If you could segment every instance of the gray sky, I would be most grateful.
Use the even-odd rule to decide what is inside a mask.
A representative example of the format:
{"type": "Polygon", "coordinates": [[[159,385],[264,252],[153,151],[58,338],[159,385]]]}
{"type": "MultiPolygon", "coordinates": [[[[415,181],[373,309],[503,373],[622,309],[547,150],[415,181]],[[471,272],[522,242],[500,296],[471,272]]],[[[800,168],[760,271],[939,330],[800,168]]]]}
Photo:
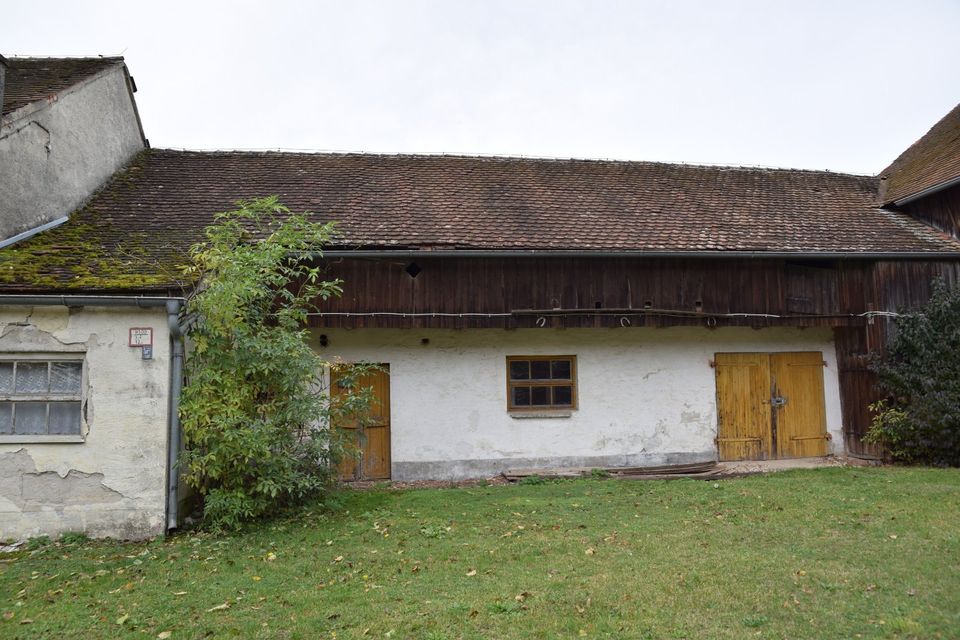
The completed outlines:
{"type": "Polygon", "coordinates": [[[960,101],[960,0],[843,1],[603,1],[385,0],[330,2],[50,1],[8,4],[0,11],[0,53],[7,55],[124,55],[138,85],[137,101],[151,146],[198,148],[273,148],[383,152],[446,152],[748,164],[876,173],[960,101]]]}

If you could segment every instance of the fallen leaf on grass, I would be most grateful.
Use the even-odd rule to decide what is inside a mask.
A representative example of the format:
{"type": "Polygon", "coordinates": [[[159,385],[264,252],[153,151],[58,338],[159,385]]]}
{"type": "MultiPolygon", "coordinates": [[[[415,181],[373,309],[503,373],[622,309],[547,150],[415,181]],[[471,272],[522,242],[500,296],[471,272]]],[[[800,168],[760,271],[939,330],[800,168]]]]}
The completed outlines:
{"type": "Polygon", "coordinates": [[[172,633],[171,631],[163,631],[158,634],[157,637],[158,640],[165,640],[171,637],[172,633]]]}
{"type": "Polygon", "coordinates": [[[590,556],[595,555],[596,552],[594,548],[589,548],[585,550],[585,554],[590,556]]]}
{"type": "Polygon", "coordinates": [[[14,612],[10,611],[6,612],[4,612],[2,616],[4,620],[10,620],[14,618],[15,614],[14,612]]]}
{"type": "Polygon", "coordinates": [[[225,610],[230,608],[230,604],[228,603],[222,603],[224,604],[217,605],[206,610],[206,612],[213,612],[218,611],[225,610]]]}
{"type": "Polygon", "coordinates": [[[115,624],[120,625],[122,625],[126,623],[129,618],[129,614],[124,614],[124,615],[118,618],[115,622],[115,624]]]}
{"type": "Polygon", "coordinates": [[[27,618],[23,619],[20,622],[21,625],[32,624],[34,620],[27,618]]]}
{"type": "Polygon", "coordinates": [[[465,574],[469,577],[475,576],[477,574],[477,570],[476,569],[472,569],[465,574]]]}

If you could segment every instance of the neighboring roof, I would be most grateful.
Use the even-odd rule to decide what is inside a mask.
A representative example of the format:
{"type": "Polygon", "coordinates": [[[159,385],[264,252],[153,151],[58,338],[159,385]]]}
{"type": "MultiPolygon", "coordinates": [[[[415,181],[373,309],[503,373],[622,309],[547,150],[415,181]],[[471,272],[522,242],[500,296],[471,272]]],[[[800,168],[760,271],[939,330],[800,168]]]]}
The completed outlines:
{"type": "Polygon", "coordinates": [[[2,110],[2,115],[8,114],[22,107],[37,101],[43,100],[85,80],[110,67],[123,63],[123,57],[71,58],[22,58],[12,57],[6,59],[6,76],[2,110]]]}
{"type": "Polygon", "coordinates": [[[806,254],[848,252],[852,254],[960,252],[960,243],[900,213],[876,208],[876,178],[823,172],[608,161],[401,155],[198,152],[152,149],[143,152],[65,224],[0,253],[0,289],[161,288],[176,280],[174,267],[218,212],[231,209],[236,199],[275,195],[294,211],[313,211],[317,220],[339,220],[342,237],[330,249],[579,250],[655,252],[783,252],[806,254]]]}
{"type": "Polygon", "coordinates": [[[919,193],[960,179],[960,105],[957,105],[925,134],[898,157],[891,165],[881,172],[880,176],[885,180],[884,204],[889,204],[919,193]]]}

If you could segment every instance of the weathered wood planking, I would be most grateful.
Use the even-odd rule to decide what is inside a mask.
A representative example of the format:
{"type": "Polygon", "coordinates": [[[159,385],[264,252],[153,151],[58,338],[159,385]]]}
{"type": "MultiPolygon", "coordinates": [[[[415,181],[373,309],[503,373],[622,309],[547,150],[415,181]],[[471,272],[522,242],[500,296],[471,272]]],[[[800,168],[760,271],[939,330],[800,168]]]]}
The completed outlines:
{"type": "MultiPolygon", "coordinates": [[[[616,327],[625,315],[633,326],[705,325],[704,317],[683,317],[644,312],[645,307],[692,313],[717,314],[717,325],[776,326],[867,326],[866,319],[848,315],[872,311],[895,311],[916,306],[928,300],[931,280],[936,276],[957,283],[960,261],[788,261],[773,259],[708,259],[486,258],[443,259],[424,257],[416,260],[421,271],[415,278],[407,274],[408,261],[346,259],[328,262],[326,275],[344,280],[344,296],[323,303],[322,311],[335,313],[458,314],[507,314],[516,310],[579,309],[584,313],[549,318],[549,326],[578,327],[616,327]],[[721,315],[734,313],[787,315],[791,318],[726,318],[721,315]]],[[[482,327],[535,327],[538,313],[508,317],[340,316],[313,317],[312,324],[319,327],[465,328],[482,327]]],[[[871,325],[879,339],[885,321],[879,320],[871,325]]]]}
{"type": "Polygon", "coordinates": [[[848,453],[859,456],[870,457],[882,457],[883,451],[881,447],[875,444],[865,443],[862,439],[869,429],[873,417],[868,406],[883,397],[876,385],[877,377],[869,368],[875,354],[870,352],[867,346],[868,331],[863,328],[857,327],[834,328],[835,345],[838,359],[838,377],[840,392],[845,446],[848,453]]]}
{"type": "Polygon", "coordinates": [[[934,227],[951,235],[956,238],[960,238],[960,185],[929,195],[916,202],[904,205],[902,209],[912,216],[934,227]]]}

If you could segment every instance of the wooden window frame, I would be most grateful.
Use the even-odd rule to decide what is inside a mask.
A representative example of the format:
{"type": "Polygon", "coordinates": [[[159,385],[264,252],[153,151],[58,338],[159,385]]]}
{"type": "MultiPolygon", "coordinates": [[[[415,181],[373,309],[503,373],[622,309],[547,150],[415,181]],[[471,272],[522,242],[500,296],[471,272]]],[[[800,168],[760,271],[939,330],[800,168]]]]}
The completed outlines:
{"type": "Polygon", "coordinates": [[[84,416],[85,393],[87,374],[85,353],[67,352],[63,353],[8,353],[0,354],[0,363],[12,363],[16,369],[18,364],[47,364],[49,380],[51,363],[75,363],[81,365],[79,389],[75,392],[64,392],[48,391],[41,393],[17,392],[14,386],[9,392],[0,392],[0,402],[13,404],[41,402],[47,405],[45,420],[45,428],[49,431],[50,405],[58,403],[80,403],[79,422],[76,433],[58,434],[43,433],[31,434],[0,434],[0,444],[33,443],[81,443],[85,441],[86,422],[84,416]]]}
{"type": "Polygon", "coordinates": [[[561,412],[570,412],[578,409],[577,359],[575,355],[517,355],[506,357],[506,378],[507,410],[511,413],[519,413],[538,412],[542,413],[561,412]],[[513,380],[511,376],[511,364],[516,361],[547,361],[566,360],[570,362],[570,379],[543,379],[513,380]],[[530,388],[543,386],[552,387],[567,386],[571,387],[571,403],[567,405],[530,405],[518,406],[513,404],[514,398],[513,391],[517,386],[530,388]]]}

